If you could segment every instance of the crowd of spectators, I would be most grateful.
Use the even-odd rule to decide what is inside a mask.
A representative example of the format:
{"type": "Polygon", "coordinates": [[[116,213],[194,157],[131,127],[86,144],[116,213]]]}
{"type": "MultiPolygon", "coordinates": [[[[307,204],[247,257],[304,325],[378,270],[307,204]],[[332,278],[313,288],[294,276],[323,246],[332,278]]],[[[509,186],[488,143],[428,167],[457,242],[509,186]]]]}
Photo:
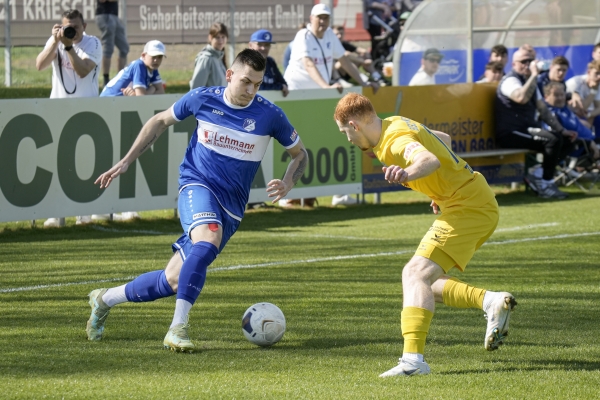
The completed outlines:
{"type": "MultiPolygon", "coordinates": [[[[554,57],[546,70],[537,62],[535,49],[526,43],[513,53],[510,71],[506,72],[509,55],[508,49],[500,44],[491,48],[485,71],[476,83],[498,83],[495,105],[496,121],[495,132],[498,146],[506,148],[524,148],[543,153],[542,167],[527,176],[526,181],[540,197],[563,198],[567,195],[559,190],[553,180],[556,165],[571,151],[576,137],[587,140],[593,152],[597,152],[594,133],[600,126],[600,43],[594,47],[586,74],[565,80],[570,67],[568,59],[561,55],[554,57]],[[572,123],[575,116],[578,123],[572,123]]],[[[371,36],[371,49],[366,49],[346,41],[344,26],[330,26],[331,11],[326,4],[317,4],[312,8],[308,24],[303,23],[284,52],[282,73],[277,63],[269,54],[275,40],[270,30],[260,29],[249,37],[248,47],[259,51],[268,62],[260,90],[279,90],[285,98],[291,90],[317,88],[334,88],[340,92],[352,85],[371,86],[374,92],[385,83],[379,69],[375,67],[371,52],[385,32],[386,24],[406,20],[420,1],[364,0],[364,26],[371,36]]],[[[98,67],[102,68],[103,83],[101,97],[164,94],[164,85],[158,70],[166,55],[165,45],[156,39],[146,44],[140,58],[126,66],[129,47],[123,24],[118,17],[118,0],[97,0],[96,22],[101,32],[101,39],[85,34],[86,25],[79,10],[69,10],[63,14],[62,23],[53,26],[52,35],[35,61],[39,71],[52,65],[52,98],[98,97],[98,67]],[[115,47],[119,50],[119,72],[109,80],[111,60],[115,47]]],[[[205,86],[225,86],[227,66],[225,51],[229,36],[227,27],[222,23],[215,23],[210,27],[206,46],[196,55],[190,89],[205,86]]],[[[409,82],[410,86],[437,84],[435,78],[444,54],[434,47],[422,52],[421,67],[409,82]]],[[[334,196],[333,204],[354,204],[357,200],[347,195],[334,196]]],[[[96,219],[107,219],[110,215],[77,216],[77,223],[86,223],[96,219]]],[[[135,211],[116,215],[116,219],[127,219],[140,217],[135,211]]],[[[55,226],[64,222],[57,218],[49,218],[44,225],[55,226]]],[[[315,199],[305,199],[307,204],[313,204],[315,199]]],[[[297,200],[287,204],[298,204],[297,200]]]]}

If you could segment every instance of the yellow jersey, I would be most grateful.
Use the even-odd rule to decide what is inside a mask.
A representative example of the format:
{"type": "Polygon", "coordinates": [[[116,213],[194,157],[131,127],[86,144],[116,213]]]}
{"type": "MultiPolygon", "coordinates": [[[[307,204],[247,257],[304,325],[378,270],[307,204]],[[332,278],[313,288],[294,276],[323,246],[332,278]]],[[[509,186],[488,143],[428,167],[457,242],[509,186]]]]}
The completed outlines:
{"type": "Polygon", "coordinates": [[[487,203],[496,196],[480,173],[473,171],[467,163],[459,157],[436,135],[422,124],[401,116],[388,117],[382,121],[382,132],[379,142],[373,150],[378,159],[387,166],[396,165],[402,168],[406,168],[412,164],[416,155],[427,150],[437,157],[442,166],[430,175],[413,181],[407,182],[404,186],[424,194],[436,202],[443,212],[444,208],[460,206],[477,207],[487,203]]]}

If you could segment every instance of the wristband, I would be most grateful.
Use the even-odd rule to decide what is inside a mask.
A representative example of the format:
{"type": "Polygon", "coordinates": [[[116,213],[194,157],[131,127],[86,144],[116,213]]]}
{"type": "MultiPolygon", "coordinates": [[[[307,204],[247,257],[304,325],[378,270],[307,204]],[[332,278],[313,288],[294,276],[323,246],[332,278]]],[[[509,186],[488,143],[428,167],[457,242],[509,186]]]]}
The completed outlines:
{"type": "Polygon", "coordinates": [[[65,45],[64,50],[68,52],[69,51],[73,48],[72,44],[71,46],[66,46],[65,45]]]}

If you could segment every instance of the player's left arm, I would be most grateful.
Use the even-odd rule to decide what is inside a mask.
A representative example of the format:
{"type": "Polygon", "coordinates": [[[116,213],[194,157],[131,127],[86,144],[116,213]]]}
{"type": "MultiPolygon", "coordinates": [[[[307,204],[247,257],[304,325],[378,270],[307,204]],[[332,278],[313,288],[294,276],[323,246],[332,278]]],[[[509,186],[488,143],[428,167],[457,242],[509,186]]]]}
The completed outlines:
{"type": "Polygon", "coordinates": [[[383,171],[385,175],[385,180],[391,183],[404,183],[422,178],[432,174],[441,166],[439,159],[432,153],[426,150],[418,153],[414,156],[411,164],[405,168],[395,165],[391,165],[387,167],[383,166],[383,171]]]}
{"type": "Polygon", "coordinates": [[[274,197],[272,203],[275,203],[286,196],[302,176],[308,164],[308,153],[301,140],[298,140],[297,144],[286,150],[291,157],[291,160],[284,175],[283,179],[272,179],[267,185],[268,197],[274,197]]]}

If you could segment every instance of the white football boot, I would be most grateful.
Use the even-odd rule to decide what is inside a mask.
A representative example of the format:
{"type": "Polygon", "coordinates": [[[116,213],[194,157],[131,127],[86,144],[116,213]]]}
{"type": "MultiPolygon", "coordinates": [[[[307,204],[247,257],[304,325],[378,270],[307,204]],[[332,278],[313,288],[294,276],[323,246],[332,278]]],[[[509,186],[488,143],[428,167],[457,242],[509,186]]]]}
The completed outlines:
{"type": "Polygon", "coordinates": [[[500,345],[502,345],[508,334],[510,315],[517,303],[513,295],[507,292],[492,292],[488,291],[484,296],[494,296],[489,299],[484,298],[484,306],[485,318],[488,320],[484,346],[486,350],[491,351],[498,349],[500,345]]]}
{"type": "Polygon", "coordinates": [[[422,362],[410,360],[405,360],[401,358],[397,366],[379,375],[379,377],[386,378],[384,377],[405,376],[426,375],[430,373],[430,368],[428,364],[424,361],[422,362]]]}

